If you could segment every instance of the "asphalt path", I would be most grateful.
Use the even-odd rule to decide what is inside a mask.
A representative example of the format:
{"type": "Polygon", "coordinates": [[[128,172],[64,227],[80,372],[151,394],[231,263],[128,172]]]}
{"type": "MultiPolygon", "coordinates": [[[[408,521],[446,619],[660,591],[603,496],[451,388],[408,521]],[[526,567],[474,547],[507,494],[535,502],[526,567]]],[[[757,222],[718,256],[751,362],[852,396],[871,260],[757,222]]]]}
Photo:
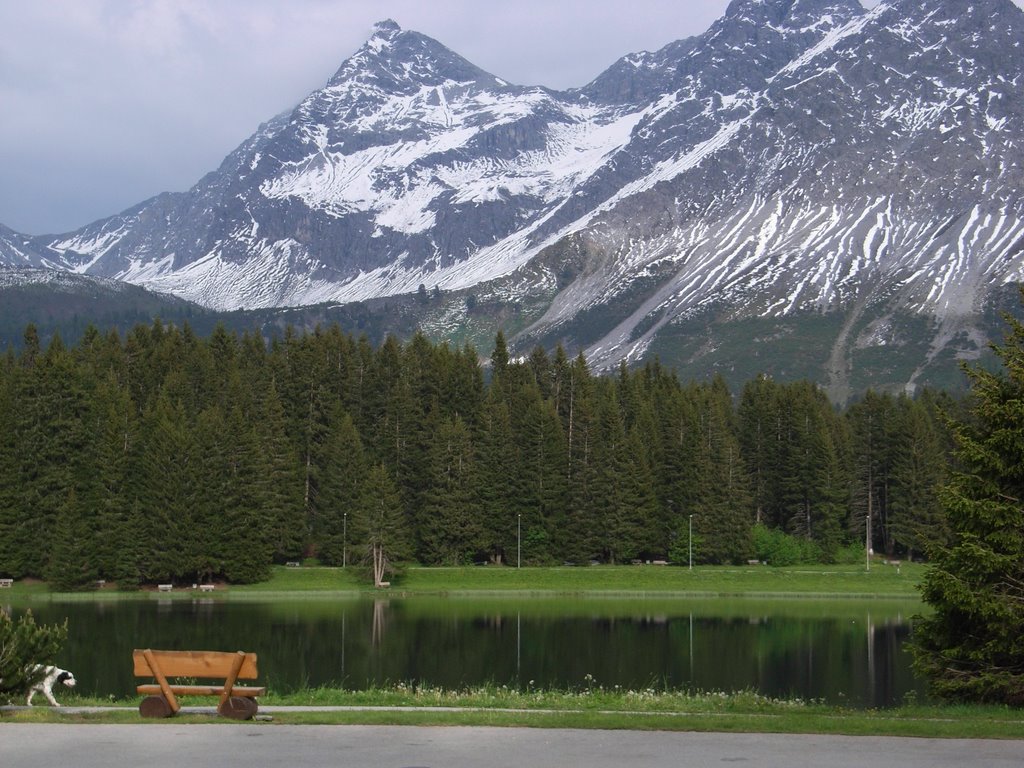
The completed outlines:
{"type": "Polygon", "coordinates": [[[0,724],[0,764],[5,768],[112,768],[134,766],[188,768],[274,767],[331,768],[613,768],[697,768],[731,766],[766,768],[828,768],[896,765],[900,768],[1020,768],[1024,763],[1024,741],[918,739],[914,738],[616,731],[508,728],[250,724],[177,724],[170,721],[157,724],[111,725],[75,724],[0,724]]]}

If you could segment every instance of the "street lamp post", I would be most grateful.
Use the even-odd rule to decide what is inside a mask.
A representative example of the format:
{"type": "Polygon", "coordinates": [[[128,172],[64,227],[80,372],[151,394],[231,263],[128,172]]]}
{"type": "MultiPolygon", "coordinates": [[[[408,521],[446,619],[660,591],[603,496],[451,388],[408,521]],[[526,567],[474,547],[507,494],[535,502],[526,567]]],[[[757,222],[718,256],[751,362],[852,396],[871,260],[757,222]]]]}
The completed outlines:
{"type": "Polygon", "coordinates": [[[871,538],[871,522],[870,511],[866,515],[866,532],[865,539],[866,561],[866,571],[870,571],[871,538]]]}
{"type": "Polygon", "coordinates": [[[517,513],[517,568],[521,568],[521,513],[517,513]]]}
{"type": "Polygon", "coordinates": [[[689,561],[689,570],[693,571],[692,570],[692,519],[693,515],[690,513],[688,524],[688,539],[689,561]]]}
{"type": "Polygon", "coordinates": [[[343,568],[347,568],[347,511],[343,515],[343,568]]]}

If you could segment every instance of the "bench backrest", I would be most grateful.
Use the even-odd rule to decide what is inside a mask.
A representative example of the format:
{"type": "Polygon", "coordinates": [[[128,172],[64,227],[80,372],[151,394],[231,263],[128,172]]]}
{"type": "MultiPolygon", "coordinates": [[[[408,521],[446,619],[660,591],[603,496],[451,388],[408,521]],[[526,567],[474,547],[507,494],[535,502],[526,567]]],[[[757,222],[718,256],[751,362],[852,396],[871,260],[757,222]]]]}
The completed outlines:
{"type": "MultiPolygon", "coordinates": [[[[224,678],[230,674],[233,665],[241,652],[150,650],[165,677],[224,678]]],[[[257,653],[245,653],[243,662],[237,674],[238,679],[253,679],[257,677],[257,653]]],[[[145,657],[145,651],[137,649],[133,651],[134,675],[138,677],[153,677],[154,673],[145,657]]]]}

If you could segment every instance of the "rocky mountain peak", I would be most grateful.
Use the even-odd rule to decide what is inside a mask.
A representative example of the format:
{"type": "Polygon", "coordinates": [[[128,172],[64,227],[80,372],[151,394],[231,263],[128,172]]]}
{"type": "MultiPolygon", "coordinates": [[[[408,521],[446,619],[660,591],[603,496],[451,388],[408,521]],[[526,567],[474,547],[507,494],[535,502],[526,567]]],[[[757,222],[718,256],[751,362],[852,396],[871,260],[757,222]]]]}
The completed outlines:
{"type": "Polygon", "coordinates": [[[976,29],[987,32],[999,37],[1009,32],[1016,35],[1024,28],[1024,11],[1011,0],[890,0],[887,4],[894,15],[914,22],[924,22],[949,28],[963,28],[976,29]]]}
{"type": "Polygon", "coordinates": [[[379,36],[389,38],[402,32],[401,26],[391,18],[374,23],[374,36],[379,36]]]}
{"type": "Polygon", "coordinates": [[[357,52],[343,63],[341,67],[328,83],[328,88],[338,88],[353,84],[375,87],[393,93],[407,92],[423,86],[441,86],[453,83],[481,83],[487,85],[498,85],[497,79],[432,38],[414,31],[405,30],[393,20],[387,19],[375,24],[373,34],[357,52]]]}
{"type": "Polygon", "coordinates": [[[723,19],[726,23],[731,20],[744,20],[800,29],[811,26],[828,17],[852,18],[864,13],[864,7],[856,0],[732,0],[723,19]]]}
{"type": "Polygon", "coordinates": [[[707,33],[624,58],[579,91],[561,92],[507,85],[426,36],[383,20],[325,87],[262,129],[188,193],[162,196],[79,231],[56,237],[23,238],[0,229],[0,264],[53,266],[122,279],[226,309],[375,300],[437,287],[419,320],[429,333],[491,333],[515,305],[520,348],[558,343],[583,349],[599,368],[653,354],[702,369],[766,365],[792,373],[805,362],[775,362],[776,353],[820,343],[823,369],[837,400],[858,383],[851,373],[866,355],[899,374],[908,387],[927,381],[934,366],[985,347],[984,314],[1006,285],[1024,280],[1024,213],[1018,200],[1024,172],[1024,14],[1009,0],[885,0],[867,10],[856,0],[736,0],[707,33]],[[729,352],[729,339],[751,338],[750,324],[762,324],[755,348],[729,352]],[[805,320],[815,326],[812,335],[788,337],[805,320]]]}

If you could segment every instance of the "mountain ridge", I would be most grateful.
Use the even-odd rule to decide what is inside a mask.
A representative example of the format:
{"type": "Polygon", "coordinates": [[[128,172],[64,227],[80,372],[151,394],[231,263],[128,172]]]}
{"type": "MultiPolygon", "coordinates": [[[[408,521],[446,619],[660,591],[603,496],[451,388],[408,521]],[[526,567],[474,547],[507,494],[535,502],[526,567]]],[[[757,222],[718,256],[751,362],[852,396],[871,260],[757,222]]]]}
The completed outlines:
{"type": "MultiPolygon", "coordinates": [[[[566,91],[514,85],[484,71],[430,38],[385,20],[327,82],[290,112],[269,121],[188,192],[158,197],[63,237],[27,238],[0,230],[0,259],[129,280],[222,309],[349,302],[436,288],[452,297],[442,317],[423,317],[436,331],[490,322],[468,306],[528,306],[511,334],[520,345],[560,342],[584,349],[598,368],[667,352],[668,341],[699,318],[716,325],[809,313],[837,318],[821,374],[836,398],[844,397],[858,354],[897,343],[906,318],[923,318],[929,340],[903,384],[912,388],[939,357],[972,355],[988,334],[979,321],[990,293],[1024,272],[1024,214],[1015,196],[1021,180],[1024,83],[1024,14],[1008,0],[897,0],[866,9],[853,0],[735,0],[705,34],[619,59],[588,85],[566,91]]],[[[686,360],[714,366],[706,352],[686,360]]]]}

